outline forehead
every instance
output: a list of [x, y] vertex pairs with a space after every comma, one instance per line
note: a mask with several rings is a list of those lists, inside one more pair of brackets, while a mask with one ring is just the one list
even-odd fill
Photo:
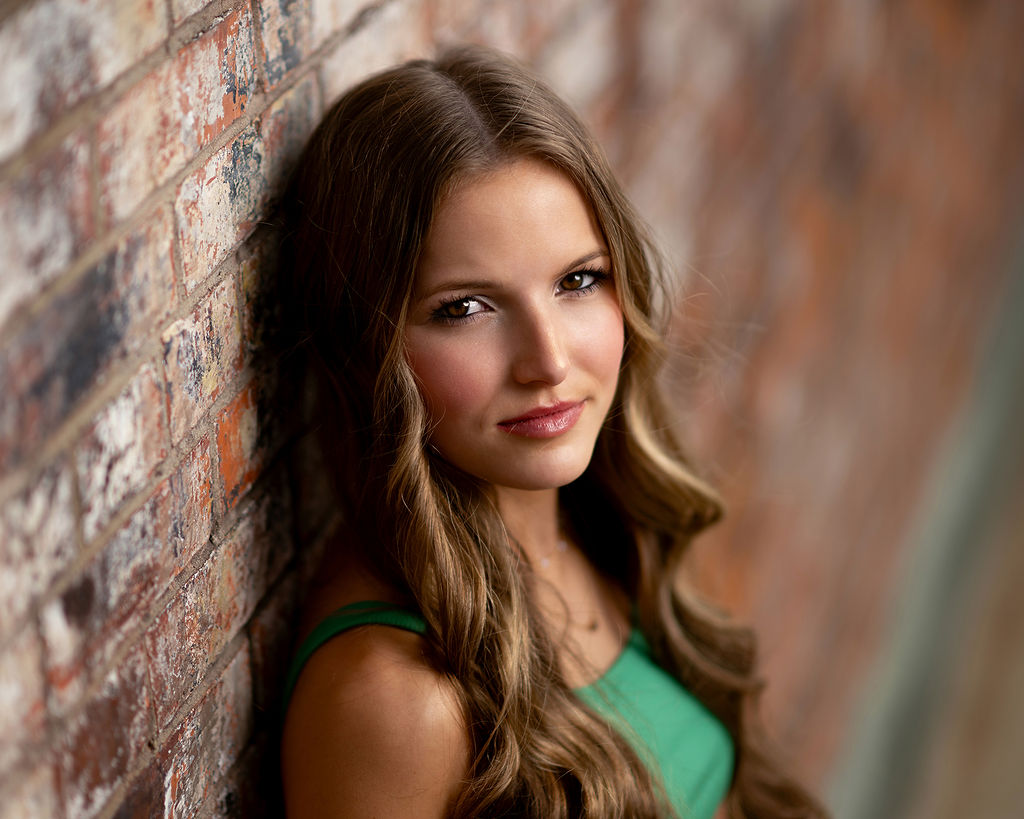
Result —
[[513, 270], [547, 273], [586, 253], [605, 246], [592, 209], [575, 184], [563, 172], [540, 160], [522, 159], [488, 172], [470, 176], [460, 181], [440, 202], [427, 235], [417, 272], [417, 289], [421, 290], [439, 277], [447, 275]]

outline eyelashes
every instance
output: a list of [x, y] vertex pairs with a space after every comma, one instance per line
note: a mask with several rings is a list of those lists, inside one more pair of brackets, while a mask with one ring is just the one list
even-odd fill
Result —
[[[494, 310], [486, 301], [472, 294], [465, 294], [452, 299], [447, 299], [434, 308], [431, 314], [431, 320], [438, 323], [452, 325], [469, 323], [484, 313]], [[595, 268], [582, 268], [571, 272], [559, 280], [559, 295], [563, 297], [576, 298], [584, 297], [604, 286], [611, 276], [608, 272]]]

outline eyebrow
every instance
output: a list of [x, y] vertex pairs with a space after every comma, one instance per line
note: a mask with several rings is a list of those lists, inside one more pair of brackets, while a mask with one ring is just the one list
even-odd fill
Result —
[[[455, 280], [445, 281], [425, 292], [416, 296], [417, 301], [428, 299], [434, 295], [448, 290], [457, 291], [469, 291], [493, 289], [500, 287], [497, 283], [489, 280], [475, 279], [473, 280]], [[564, 266], [557, 277], [559, 278], [567, 275], [580, 266], [601, 257], [610, 257], [609, 251], [602, 249], [598, 249], [576, 259]]]

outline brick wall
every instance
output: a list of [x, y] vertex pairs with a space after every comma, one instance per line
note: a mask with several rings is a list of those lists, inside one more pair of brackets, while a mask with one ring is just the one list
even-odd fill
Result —
[[12, 0], [0, 14], [0, 367], [0, 817], [254, 816], [273, 812], [274, 730], [292, 612], [332, 518], [305, 444], [283, 447], [287, 432], [266, 409], [276, 374], [260, 356], [273, 237], [265, 221], [289, 164], [327, 102], [369, 71], [461, 38], [496, 44], [534, 61], [594, 125], [631, 190], [691, 280], [678, 361], [702, 361], [700, 378], [681, 389], [688, 431], [737, 511], [700, 552], [702, 582], [757, 623], [766, 637], [772, 723], [797, 747], [800, 769], [822, 782], [847, 729], [856, 685], [870, 667], [884, 624], [878, 600], [891, 593], [895, 545], [949, 416], [968, 392], [971, 357], [1000, 292], [999, 258], [1020, 192], [1020, 12], [1014, 3], [832, 4], [676, 2], [669, 0], [251, 0]]

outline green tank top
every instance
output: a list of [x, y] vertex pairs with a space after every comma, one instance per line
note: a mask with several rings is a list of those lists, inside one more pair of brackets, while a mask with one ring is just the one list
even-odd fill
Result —
[[[648, 645], [639, 630], [634, 629], [625, 647], [610, 668], [595, 682], [575, 690], [578, 697], [620, 731], [660, 779], [673, 808], [681, 819], [710, 819], [726, 794], [732, 775], [734, 753], [731, 738], [722, 724], [674, 678], [654, 663]], [[304, 664], [318, 648], [338, 634], [361, 625], [387, 625], [424, 635], [427, 625], [417, 613], [384, 602], [366, 601], [345, 606], [321, 621], [299, 647], [286, 678], [284, 700], [286, 708]]]

